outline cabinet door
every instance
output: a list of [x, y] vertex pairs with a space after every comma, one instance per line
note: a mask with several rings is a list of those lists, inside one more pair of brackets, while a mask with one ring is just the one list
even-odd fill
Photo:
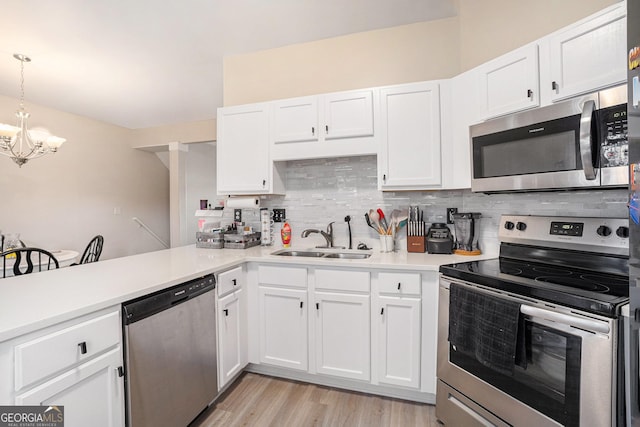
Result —
[[316, 348], [316, 369], [318, 373], [360, 380], [370, 380], [370, 299], [368, 295], [356, 295], [335, 293], [315, 292], [315, 307], [311, 308], [315, 311]]
[[330, 94], [323, 96], [324, 112], [324, 138], [329, 139], [346, 138], [373, 135], [373, 107], [372, 92], [368, 90], [366, 91], [359, 91]]
[[307, 290], [271, 288], [272, 287], [259, 286], [260, 345], [260, 346], [260, 362], [269, 364], [306, 371], [308, 366]]
[[241, 301], [242, 289], [239, 289], [234, 292], [222, 298], [218, 302], [218, 352], [219, 390], [225, 385], [238, 373], [243, 369], [246, 364], [243, 354], [244, 346], [242, 342], [243, 335], [241, 329], [242, 318]]
[[71, 427], [92, 426], [119, 427], [124, 426], [124, 402], [123, 379], [117, 375], [117, 368], [122, 365], [122, 349], [119, 347], [80, 365], [25, 393], [16, 396], [15, 405], [64, 405], [65, 426]]
[[317, 141], [319, 133], [318, 124], [318, 116], [317, 97], [304, 97], [275, 102], [272, 104], [273, 124], [273, 143]]
[[425, 83], [405, 85], [381, 90], [381, 146], [379, 176], [379, 189], [421, 189], [438, 188], [441, 184], [440, 100], [438, 83]]
[[253, 104], [236, 107], [218, 109], [217, 124], [217, 185], [219, 194], [257, 194], [270, 192], [271, 184], [268, 133], [268, 117], [266, 104]]
[[539, 82], [538, 46], [533, 44], [516, 50], [502, 56], [483, 65], [476, 70], [478, 74], [482, 115], [485, 119], [539, 106], [540, 105]]
[[551, 81], [547, 89], [552, 91], [551, 99], [555, 101], [579, 94], [593, 91], [609, 86], [626, 81], [626, 25], [627, 25], [625, 4], [623, 2], [562, 31], [555, 33], [548, 38], [551, 74]]
[[378, 300], [380, 305], [379, 309], [379, 321], [377, 327], [378, 331], [379, 381], [387, 384], [418, 388], [420, 384], [420, 336], [421, 332], [420, 319], [421, 301], [417, 298], [404, 298], [385, 296], [380, 296]]

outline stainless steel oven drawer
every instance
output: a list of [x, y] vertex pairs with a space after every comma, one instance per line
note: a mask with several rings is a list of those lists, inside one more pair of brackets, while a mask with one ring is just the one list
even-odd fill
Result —
[[492, 426], [507, 427], [512, 425], [507, 423], [446, 384], [439, 380], [437, 384], [436, 405], [436, 418], [446, 426], [485, 427]]

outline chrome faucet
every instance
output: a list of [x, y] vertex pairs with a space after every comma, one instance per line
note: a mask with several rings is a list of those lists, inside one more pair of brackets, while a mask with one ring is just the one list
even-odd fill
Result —
[[326, 232], [321, 230], [315, 229], [306, 229], [302, 231], [301, 237], [304, 238], [308, 237], [310, 234], [315, 233], [321, 234], [325, 238], [326, 242], [326, 246], [321, 246], [319, 247], [333, 248], [333, 227], [334, 221], [328, 224]]

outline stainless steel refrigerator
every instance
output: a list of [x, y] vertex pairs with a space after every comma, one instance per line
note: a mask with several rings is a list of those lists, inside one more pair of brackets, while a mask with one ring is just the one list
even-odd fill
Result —
[[628, 89], [628, 104], [627, 111], [630, 173], [629, 196], [629, 213], [630, 235], [629, 248], [630, 302], [628, 316], [624, 318], [626, 322], [625, 333], [625, 386], [627, 418], [626, 423], [630, 426], [640, 426], [639, 378], [639, 352], [640, 308], [640, 0], [627, 0], [627, 7]]

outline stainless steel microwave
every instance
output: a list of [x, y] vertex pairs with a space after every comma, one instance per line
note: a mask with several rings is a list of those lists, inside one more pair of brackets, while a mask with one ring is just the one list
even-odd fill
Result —
[[596, 187], [623, 187], [628, 185], [627, 89], [624, 85], [551, 105], [498, 118], [471, 126], [470, 131], [472, 158], [472, 192], [536, 191]]

